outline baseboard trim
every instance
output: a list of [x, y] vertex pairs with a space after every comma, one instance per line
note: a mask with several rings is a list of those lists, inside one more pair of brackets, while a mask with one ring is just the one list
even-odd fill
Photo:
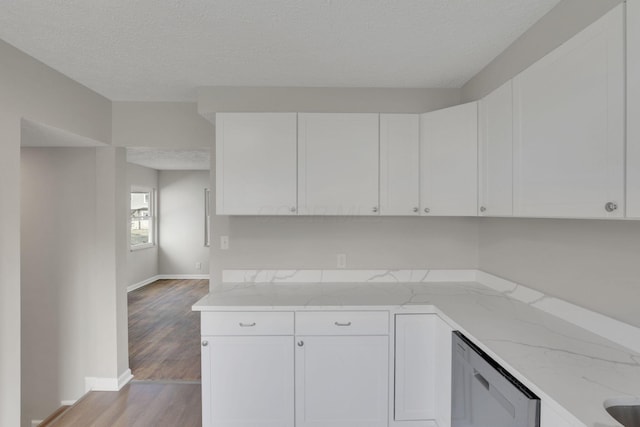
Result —
[[134, 378], [130, 369], [127, 369], [126, 371], [122, 373], [118, 379], [118, 390], [119, 390], [127, 384]]
[[155, 276], [158, 278], [155, 280], [190, 280], [188, 279], [196, 280], [209, 279], [209, 274], [163, 274]]
[[75, 400], [65, 400], [61, 401], [61, 406], [73, 406], [79, 399]]
[[31, 427], [37, 427], [41, 424], [42, 424], [44, 420], [31, 420]]
[[85, 377], [85, 392], [94, 391], [118, 391], [132, 379], [134, 379], [130, 369], [128, 369], [117, 378], [103, 377]]
[[157, 275], [141, 281], [137, 283], [131, 285], [127, 287], [127, 292], [131, 292], [140, 288], [141, 288], [158, 280], [158, 276]]
[[164, 274], [160, 275], [156, 275], [149, 278], [128, 286], [127, 288], [127, 292], [131, 292], [135, 290], [139, 289], [152, 283], [158, 280], [198, 280], [209, 279], [209, 274]]

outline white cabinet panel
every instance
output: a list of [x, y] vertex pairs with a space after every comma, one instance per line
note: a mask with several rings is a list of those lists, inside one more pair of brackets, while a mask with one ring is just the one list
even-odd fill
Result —
[[627, 189], [627, 217], [640, 218], [640, 0], [627, 0], [626, 5], [627, 11], [626, 16], [627, 22], [626, 27], [627, 35], [626, 39], [627, 47]]
[[424, 314], [408, 314], [404, 315], [396, 315], [395, 320], [395, 420], [422, 420], [435, 419], [435, 398], [436, 394], [435, 373], [435, 332], [434, 315]]
[[294, 335], [294, 312], [201, 312], [201, 335]]
[[[624, 212], [624, 97], [623, 6], [621, 5], [514, 78], [514, 214], [518, 216], [557, 217], [622, 217]], [[617, 210], [608, 213], [604, 206], [609, 202], [617, 204]]]
[[420, 132], [420, 117], [416, 114], [380, 114], [380, 215], [419, 215], [419, 154]]
[[388, 401], [388, 336], [297, 336], [295, 373], [296, 383], [296, 427], [386, 427], [388, 423], [387, 415]]
[[477, 166], [478, 134], [477, 101], [421, 115], [420, 175], [421, 199], [421, 215], [477, 216]]
[[388, 335], [389, 323], [389, 316], [388, 312], [366, 311], [321, 311], [297, 312], [295, 316], [296, 335]]
[[341, 114], [299, 113], [298, 119], [298, 201], [300, 214], [313, 215], [377, 215], [379, 208], [379, 186], [378, 182], [379, 144], [378, 114]]
[[217, 113], [216, 118], [216, 215], [295, 215], [297, 207], [297, 157], [296, 113]]
[[207, 345], [202, 347], [203, 427], [294, 427], [294, 371], [293, 336], [212, 337], [204, 336]]
[[513, 211], [513, 100], [512, 81], [510, 81], [479, 101], [479, 216], [511, 216]]
[[450, 427], [451, 420], [451, 328], [435, 314], [400, 314], [395, 316], [395, 392], [394, 401], [396, 421], [408, 421], [435, 420], [440, 427]]

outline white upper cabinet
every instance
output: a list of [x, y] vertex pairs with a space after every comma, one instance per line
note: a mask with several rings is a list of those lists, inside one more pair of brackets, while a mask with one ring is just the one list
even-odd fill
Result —
[[479, 216], [511, 216], [513, 211], [513, 100], [512, 81], [511, 80], [480, 101], [479, 106]]
[[295, 215], [297, 210], [296, 161], [297, 140], [296, 129], [296, 113], [217, 113], [216, 118], [216, 214], [221, 215]]
[[516, 77], [513, 82], [514, 96], [514, 214], [518, 216], [545, 217], [622, 217], [624, 213], [624, 61], [623, 6], [620, 5]]
[[477, 186], [478, 112], [477, 101], [421, 115], [420, 143], [420, 162], [421, 214], [426, 215], [459, 216], [477, 216]]
[[380, 114], [380, 215], [419, 215], [419, 154], [420, 132], [420, 119], [418, 114]]
[[626, 40], [627, 46], [627, 217], [640, 218], [640, 0], [627, 0], [626, 6], [627, 10], [627, 36]]
[[298, 202], [300, 214], [313, 215], [378, 215], [379, 209], [379, 131], [378, 114], [343, 114], [299, 113], [298, 118]]

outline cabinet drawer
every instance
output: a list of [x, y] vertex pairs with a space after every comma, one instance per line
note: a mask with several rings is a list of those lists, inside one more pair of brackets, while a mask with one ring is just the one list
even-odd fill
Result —
[[389, 325], [389, 317], [388, 312], [346, 311], [334, 311], [324, 312], [296, 312], [296, 335], [388, 335]]
[[294, 327], [294, 321], [293, 312], [201, 312], [201, 335], [293, 335]]

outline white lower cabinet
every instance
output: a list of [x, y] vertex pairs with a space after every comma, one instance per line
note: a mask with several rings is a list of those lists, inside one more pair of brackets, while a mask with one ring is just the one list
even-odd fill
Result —
[[296, 394], [296, 427], [386, 427], [388, 422], [387, 410], [388, 404], [388, 336], [298, 336], [295, 356], [296, 368], [295, 372]]
[[203, 426], [218, 427], [294, 427], [294, 381], [293, 336], [202, 336]]
[[394, 421], [435, 421], [439, 427], [451, 427], [451, 328], [435, 314], [397, 314], [395, 318], [395, 352]]
[[202, 402], [204, 427], [324, 427], [387, 427], [389, 399], [389, 313], [385, 311], [338, 311], [308, 312], [295, 312], [296, 335], [294, 340], [294, 312], [204, 312], [201, 316], [202, 344]]

